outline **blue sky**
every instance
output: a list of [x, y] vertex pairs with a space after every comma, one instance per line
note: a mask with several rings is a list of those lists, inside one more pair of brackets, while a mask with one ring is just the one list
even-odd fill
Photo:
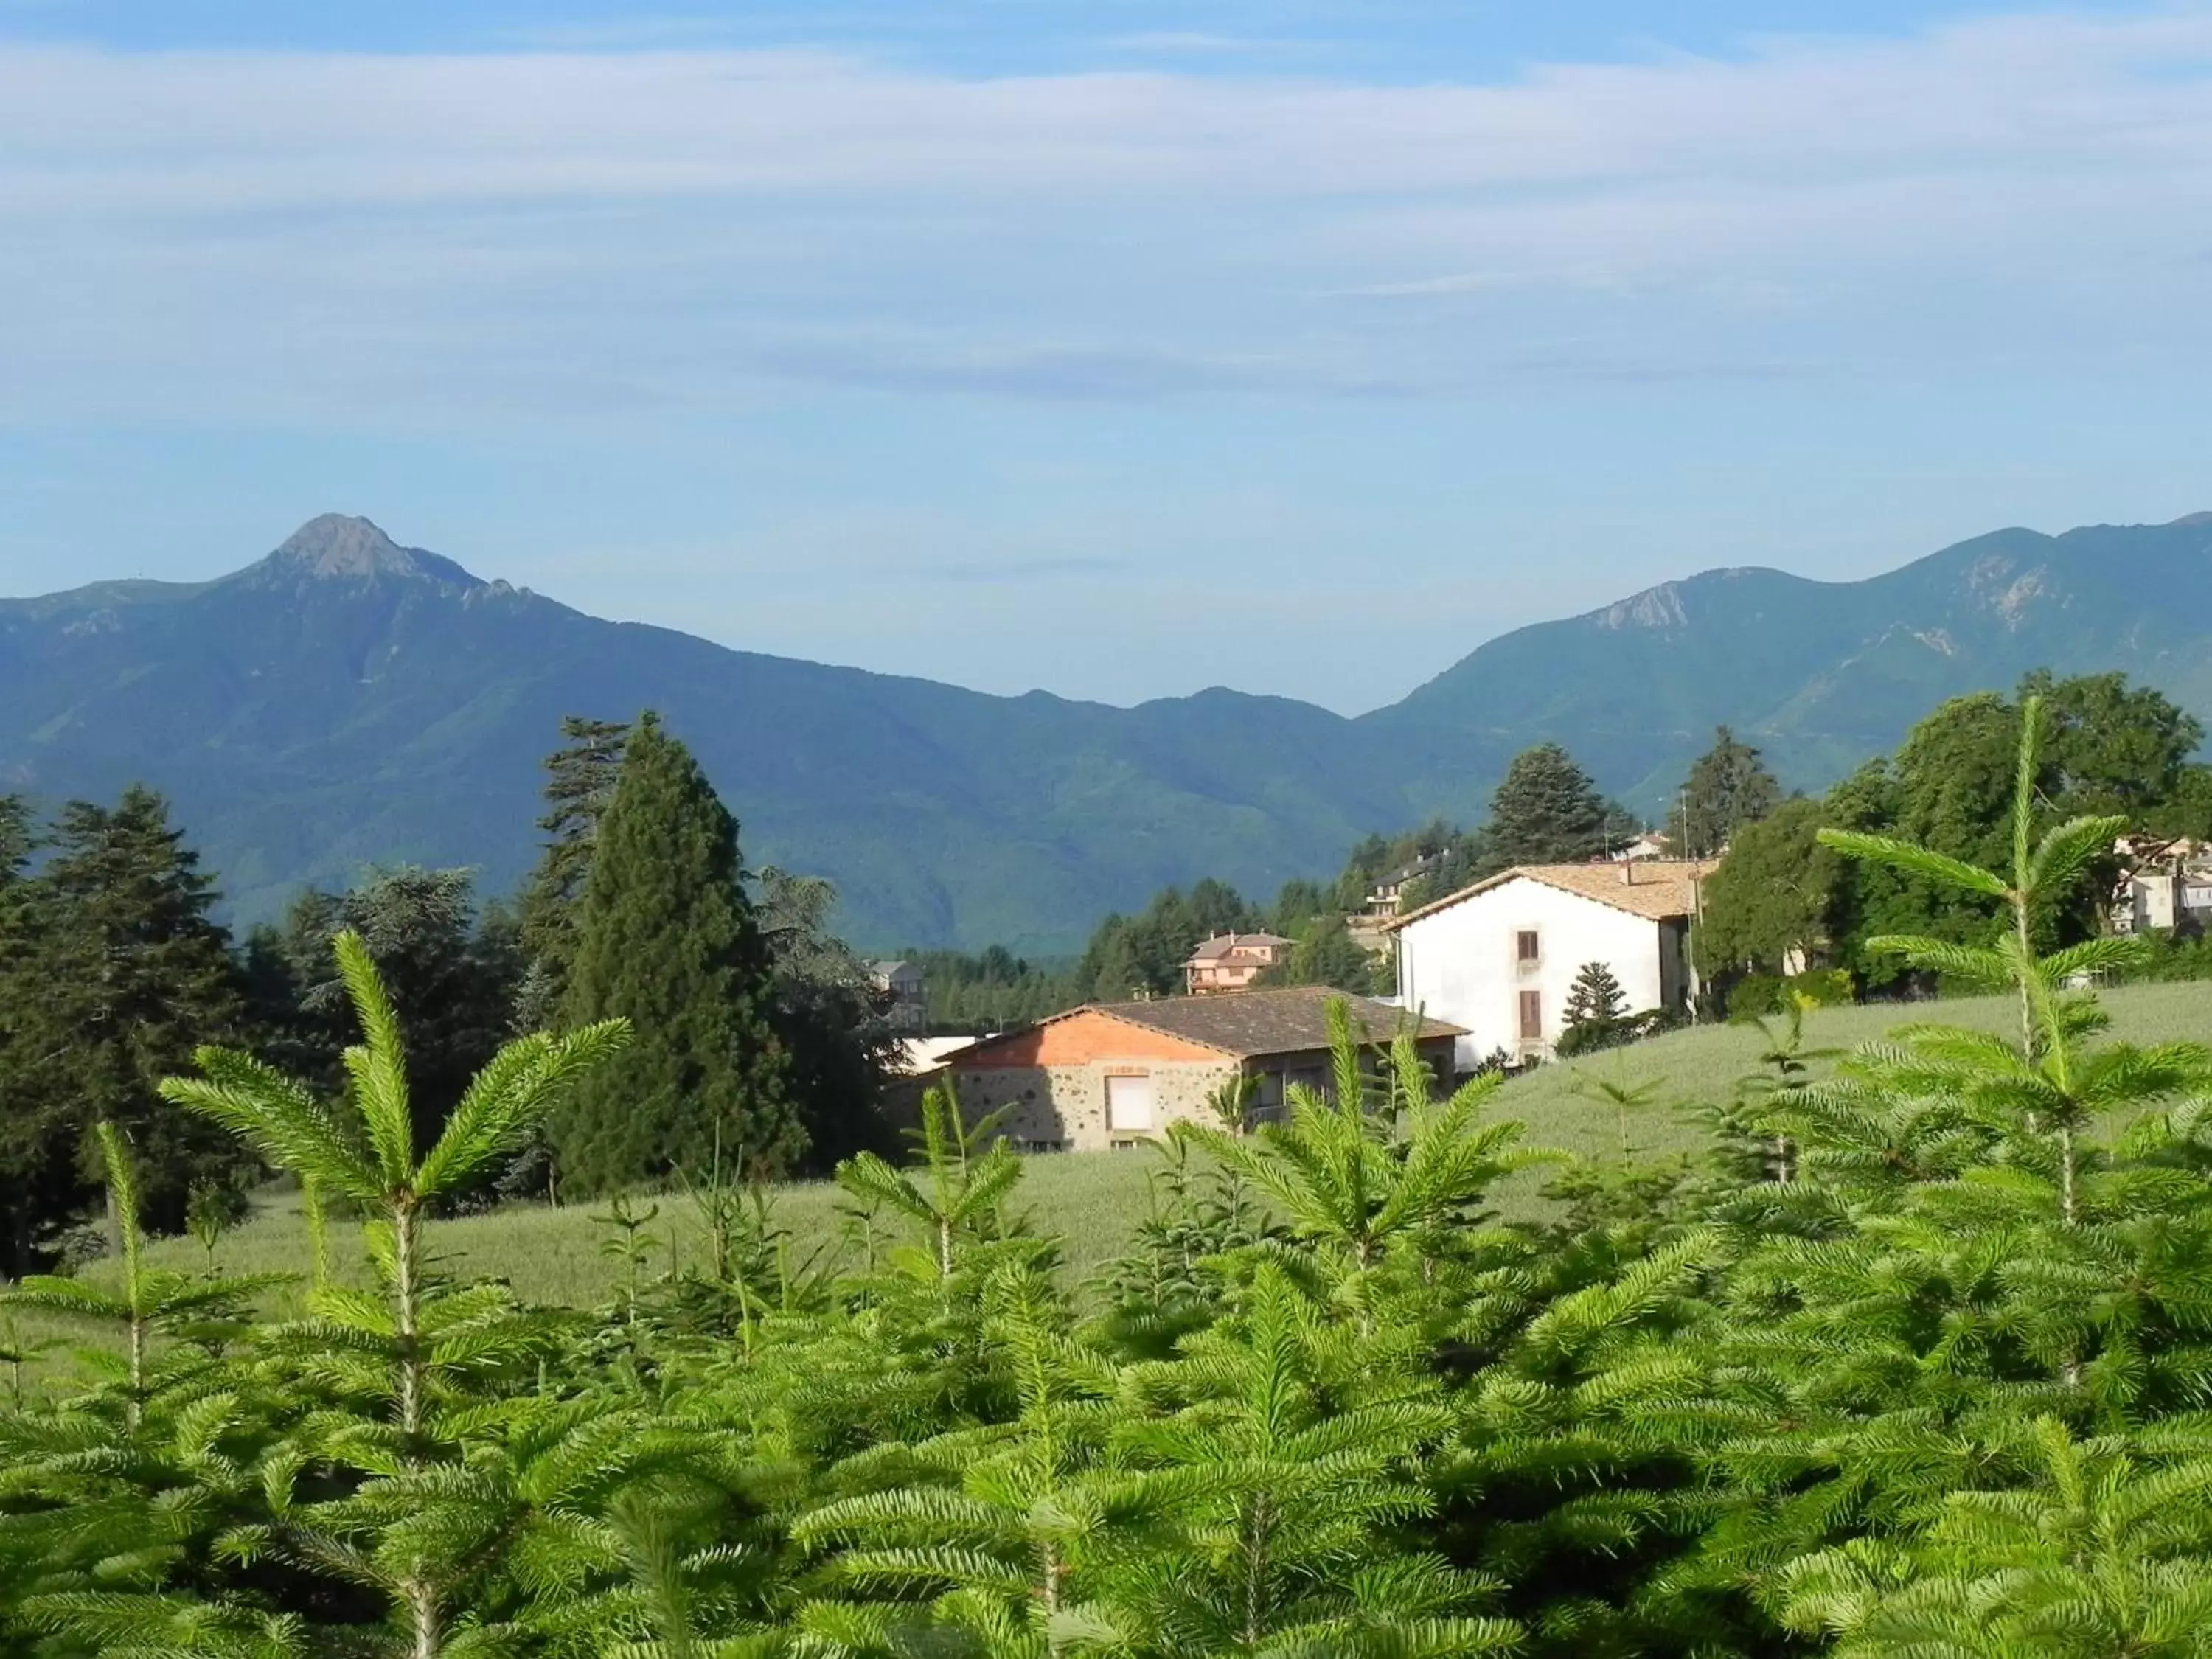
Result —
[[0, 592], [40, 592], [108, 574], [203, 578], [248, 562], [317, 511], [364, 512], [396, 535], [599, 613], [670, 623], [736, 645], [1018, 691], [1034, 686], [1122, 702], [1224, 684], [1359, 709], [1394, 698], [1493, 634], [1716, 564], [1761, 563], [1843, 580], [2001, 525], [2159, 520], [2211, 506], [2212, 6], [1945, 7], [1920, 4], [1148, 3], [1137, 0], [630, 8], [565, 3], [210, 4], [0, 0]]

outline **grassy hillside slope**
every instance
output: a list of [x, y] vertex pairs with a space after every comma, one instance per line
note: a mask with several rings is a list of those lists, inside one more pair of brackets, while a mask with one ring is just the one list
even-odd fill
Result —
[[[1681, 1108], [1726, 1098], [1758, 1054], [1756, 1032], [1718, 1025], [1675, 1033], [1631, 1048], [1540, 1069], [1504, 1086], [1492, 1110], [1527, 1124], [1527, 1143], [1601, 1162], [1619, 1158], [1613, 1106], [1579, 1091], [1589, 1079], [1660, 1083], [1659, 1102], [1631, 1127], [1634, 1146], [1660, 1156], [1696, 1149], [1704, 1133]], [[617, 1270], [598, 1250], [608, 1231], [592, 1224], [590, 1207], [525, 1206], [435, 1224], [431, 1237], [453, 1273], [504, 1276], [528, 1299], [572, 1306], [595, 1306], [611, 1298]], [[1121, 1252], [1146, 1209], [1153, 1157], [1137, 1152], [1060, 1154], [1030, 1160], [1017, 1199], [1040, 1231], [1061, 1238], [1069, 1275], [1079, 1282]], [[1996, 998], [1931, 1004], [1905, 1011], [1893, 1005], [1819, 1011], [1808, 1019], [1808, 1046], [1846, 1048], [1875, 1038], [1908, 1019], [1926, 1018], [2001, 1031], [2011, 1028], [2016, 1005]], [[2118, 1038], [2139, 1042], [2186, 1039], [2212, 1042], [2212, 985], [2180, 984], [2127, 988], [2107, 995]], [[303, 1226], [295, 1201], [280, 1198], [217, 1246], [216, 1262], [230, 1272], [297, 1272], [307, 1254]], [[777, 1218], [794, 1234], [798, 1255], [841, 1248], [836, 1188], [828, 1182], [779, 1188], [775, 1195]], [[697, 1216], [684, 1200], [665, 1197], [653, 1233], [663, 1246], [655, 1263], [696, 1260], [701, 1248]], [[1545, 1176], [1531, 1173], [1493, 1196], [1508, 1219], [1539, 1218], [1548, 1208], [1537, 1194]], [[199, 1265], [198, 1246], [173, 1239], [155, 1246], [156, 1259], [183, 1269]], [[350, 1236], [332, 1236], [350, 1254]]]

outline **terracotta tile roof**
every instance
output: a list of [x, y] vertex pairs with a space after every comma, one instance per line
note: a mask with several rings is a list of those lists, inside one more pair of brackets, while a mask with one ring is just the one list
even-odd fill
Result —
[[[1327, 1006], [1333, 999], [1347, 1002], [1355, 1028], [1379, 1043], [1389, 1042], [1409, 1015], [1389, 1004], [1323, 988], [1287, 988], [1205, 996], [1164, 998], [1146, 1001], [1091, 1005], [1072, 1012], [1093, 1012], [1244, 1058], [1325, 1048], [1328, 1042]], [[1416, 1036], [1423, 1039], [1467, 1035], [1461, 1027], [1423, 1017]]]
[[1522, 866], [1506, 870], [1390, 921], [1385, 926], [1393, 931], [1518, 879], [1532, 880], [1655, 921], [1692, 916], [1696, 908], [1695, 884], [1717, 868], [1717, 861], [1654, 860]]
[[1282, 948], [1290, 945], [1293, 941], [1271, 933], [1261, 932], [1214, 936], [1202, 942], [1184, 965], [1197, 965], [1220, 960], [1237, 950], [1260, 947]]

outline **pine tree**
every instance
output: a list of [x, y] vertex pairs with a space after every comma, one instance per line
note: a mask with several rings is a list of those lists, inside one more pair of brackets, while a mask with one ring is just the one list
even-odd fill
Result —
[[985, 1336], [1013, 1380], [1017, 1407], [1010, 1420], [957, 1430], [912, 1445], [871, 1449], [831, 1476], [843, 1484], [872, 1487], [802, 1514], [793, 1526], [796, 1541], [830, 1551], [819, 1577], [848, 1595], [810, 1601], [796, 1622], [829, 1655], [967, 1651], [994, 1659], [1053, 1659], [1119, 1646], [1117, 1620], [1097, 1600], [1119, 1565], [1166, 1528], [1182, 1493], [1116, 1468], [1109, 1451], [1121, 1376], [1110, 1358], [1073, 1339], [1050, 1290], [1023, 1274], [1006, 1273], [993, 1285]]
[[1401, 1037], [1382, 1055], [1381, 1076], [1371, 1076], [1345, 1002], [1329, 1005], [1332, 1085], [1329, 1094], [1295, 1083], [1286, 1093], [1287, 1117], [1241, 1138], [1202, 1127], [1186, 1131], [1273, 1203], [1285, 1219], [1308, 1274], [1369, 1332], [1379, 1328], [1389, 1307], [1392, 1322], [1409, 1331], [1462, 1288], [1445, 1268], [1482, 1246], [1474, 1227], [1483, 1195], [1504, 1176], [1540, 1159], [1517, 1148], [1519, 1123], [1480, 1121], [1481, 1109], [1503, 1079], [1494, 1073], [1469, 1080], [1441, 1103], [1431, 1100], [1431, 1079], [1410, 1037]]
[[1472, 1656], [1516, 1646], [1520, 1633], [1509, 1622], [1468, 1615], [1494, 1586], [1424, 1553], [1394, 1549], [1378, 1564], [1373, 1545], [1433, 1508], [1433, 1497], [1419, 1477], [1428, 1448], [1446, 1437], [1454, 1420], [1432, 1380], [1346, 1341], [1298, 1291], [1279, 1262], [1261, 1264], [1239, 1320], [1190, 1339], [1178, 1360], [1139, 1371], [1133, 1384], [1142, 1397], [1177, 1406], [1171, 1414], [1125, 1426], [1120, 1441], [1142, 1464], [1170, 1472], [1186, 1547], [1158, 1552], [1113, 1586], [1116, 1626], [1146, 1631], [1145, 1650], [1178, 1659], [1307, 1652], [1356, 1656], [1424, 1653]]
[[925, 1091], [920, 1139], [927, 1179], [902, 1172], [872, 1151], [861, 1153], [838, 1168], [837, 1182], [857, 1198], [914, 1221], [927, 1230], [932, 1271], [940, 1281], [954, 1275], [962, 1240], [992, 1237], [999, 1209], [1021, 1175], [1021, 1164], [999, 1131], [1011, 1109], [1005, 1107], [970, 1124], [963, 1116], [956, 1095], [948, 1085]]
[[[248, 1562], [268, 1558], [328, 1572], [382, 1597], [404, 1650], [416, 1659], [440, 1659], [475, 1623], [465, 1596], [493, 1577], [506, 1553], [585, 1518], [584, 1488], [609, 1499], [637, 1454], [630, 1419], [600, 1402], [529, 1402], [524, 1380], [556, 1350], [550, 1322], [519, 1309], [499, 1285], [453, 1288], [439, 1282], [424, 1237], [430, 1210], [495, 1166], [562, 1094], [619, 1051], [629, 1034], [619, 1020], [519, 1039], [504, 1047], [466, 1090], [434, 1146], [416, 1153], [404, 1043], [391, 998], [362, 939], [344, 933], [332, 948], [364, 1040], [343, 1055], [348, 1092], [342, 1108], [242, 1052], [207, 1046], [196, 1055], [202, 1076], [167, 1079], [164, 1098], [245, 1138], [265, 1158], [320, 1194], [354, 1203], [368, 1217], [382, 1297], [325, 1284], [311, 1293], [308, 1319], [272, 1333], [271, 1369], [291, 1371], [294, 1386], [329, 1395], [328, 1406], [301, 1424], [295, 1442], [259, 1471], [272, 1514], [228, 1540], [230, 1553]], [[530, 1467], [539, 1459], [565, 1479], [568, 1516], [530, 1514], [552, 1483]], [[310, 1475], [329, 1466], [356, 1474], [335, 1496]]]
[[1570, 1028], [1610, 1027], [1626, 1013], [1628, 998], [1609, 965], [1602, 961], [1591, 961], [1582, 965], [1572, 982], [1562, 1017]]
[[1613, 836], [1632, 832], [1632, 826], [1604, 798], [1590, 778], [1560, 744], [1546, 743], [1516, 755], [1492, 796], [1488, 819], [1480, 830], [1475, 874], [1485, 875], [1518, 865], [1583, 861], [1602, 856]]
[[1785, 1622], [1807, 1636], [1831, 1638], [1841, 1659], [1911, 1659], [1938, 1653], [1969, 1659], [2010, 1659], [2027, 1655], [2201, 1655], [2212, 1620], [2212, 1445], [2201, 1431], [2078, 1440], [2060, 1421], [2046, 1416], [2023, 1425], [1994, 1449], [2004, 1462], [2024, 1464], [2025, 1480], [2000, 1490], [1953, 1490], [1933, 1495], [1901, 1543], [1874, 1539], [1792, 1562], [1782, 1581]]
[[525, 886], [520, 904], [521, 945], [527, 963], [518, 1024], [524, 1030], [542, 1029], [559, 1014], [576, 947], [578, 909], [587, 883], [600, 822], [613, 798], [631, 726], [571, 714], [562, 720], [562, 745], [543, 762], [547, 778], [543, 793], [547, 810], [537, 823], [545, 838], [538, 865]]
[[64, 808], [54, 830], [52, 859], [27, 885], [31, 957], [15, 983], [33, 1065], [21, 1085], [33, 1097], [9, 1116], [29, 1131], [32, 1158], [52, 1160], [59, 1144], [77, 1155], [77, 1174], [67, 1201], [80, 1204], [97, 1191], [99, 1161], [91, 1127], [100, 1119], [113, 1122], [138, 1148], [146, 1224], [157, 1231], [180, 1231], [191, 1188], [203, 1181], [228, 1182], [250, 1164], [228, 1138], [156, 1107], [159, 1080], [186, 1062], [196, 1043], [237, 1032], [244, 1014], [242, 988], [226, 930], [210, 918], [218, 896], [159, 794], [134, 786], [112, 810], [79, 801]]
[[1692, 766], [1669, 818], [1667, 836], [1678, 857], [1711, 858], [1730, 845], [1740, 830], [1768, 816], [1784, 799], [1780, 785], [1764, 762], [1759, 750], [1739, 741], [1727, 726], [1717, 727], [1713, 746]]
[[21, 880], [39, 841], [38, 828], [28, 802], [17, 794], [0, 794], [0, 891]]
[[0, 1186], [9, 1194], [4, 1236], [0, 1236], [0, 1278], [18, 1277], [32, 1270], [41, 1224], [70, 1212], [81, 1193], [70, 1148], [58, 1122], [67, 1109], [67, 1094], [42, 1082], [65, 1045], [65, 1034], [52, 1030], [47, 1019], [52, 988], [40, 966], [46, 911], [35, 902], [38, 889], [27, 878], [27, 865], [40, 840], [28, 803], [10, 794], [0, 797]]
[[[2212, 1194], [2195, 1169], [2190, 1109], [2156, 1111], [2205, 1086], [2212, 1056], [2201, 1044], [2102, 1045], [2103, 1012], [2071, 987], [2077, 976], [2125, 965], [2140, 943], [2102, 938], [2044, 955], [2034, 948], [2037, 917], [2065, 904], [2118, 833], [2112, 819], [2077, 818], [2037, 836], [2039, 708], [2029, 698], [2016, 749], [2009, 854], [2002, 871], [1890, 838], [1824, 831], [1834, 850], [1982, 900], [2007, 919], [1994, 945], [1905, 936], [1869, 942], [1916, 965], [2013, 992], [2019, 1023], [2012, 1036], [1931, 1024], [1907, 1027], [1852, 1058], [1836, 1079], [1794, 1085], [1768, 1102], [1768, 1127], [1796, 1144], [1796, 1177], [1766, 1209], [1765, 1228], [1723, 1284], [1715, 1373], [1729, 1377], [1746, 1419], [1768, 1426], [1739, 1437], [1721, 1460], [1736, 1492], [1700, 1547], [1713, 1582], [1748, 1584], [1793, 1623], [1858, 1634], [1896, 1631], [1868, 1651], [2044, 1652], [2024, 1631], [1977, 1622], [1996, 1645], [1947, 1645], [1923, 1615], [1954, 1617], [2027, 1567], [1989, 1538], [1985, 1553], [1940, 1564], [1907, 1544], [1939, 1513], [2022, 1510], [2024, 1471], [2008, 1463], [2023, 1409], [2046, 1413], [2061, 1426], [2118, 1435], [2194, 1406], [2212, 1358], [2196, 1307], [2212, 1290], [2206, 1241]], [[1949, 1601], [1929, 1576], [1939, 1569], [1978, 1586]], [[2133, 1650], [2118, 1639], [2091, 1642], [2078, 1651]], [[2123, 1139], [2106, 1143], [2103, 1127], [2132, 1120]], [[2093, 1620], [2080, 1601], [2063, 1618]]]
[[1626, 1019], [1627, 997], [1609, 966], [1599, 960], [1583, 964], [1573, 981], [1563, 1012], [1564, 1027], [1556, 1048], [1560, 1057], [1571, 1057], [1612, 1047], [1632, 1038], [1635, 1030]]
[[274, 1036], [269, 1052], [322, 1087], [335, 1087], [341, 1075], [339, 1056], [352, 1036], [350, 1004], [331, 952], [331, 939], [343, 932], [359, 935], [377, 965], [408, 1038], [410, 1095], [419, 1141], [434, 1139], [470, 1081], [512, 1034], [520, 966], [514, 939], [490, 917], [480, 921], [471, 872], [403, 867], [377, 872], [344, 894], [307, 893], [294, 904], [279, 938], [257, 941], [257, 952], [277, 983], [261, 988], [260, 996], [281, 1002], [264, 1018]]
[[20, 1309], [105, 1334], [120, 1351], [89, 1389], [79, 1384], [54, 1411], [0, 1416], [0, 1650], [11, 1613], [35, 1630], [93, 1638], [91, 1650], [57, 1644], [40, 1652], [184, 1652], [273, 1656], [294, 1654], [292, 1624], [227, 1594], [213, 1562], [224, 1533], [265, 1515], [252, 1462], [275, 1437], [271, 1403], [234, 1358], [254, 1299], [288, 1276], [193, 1277], [147, 1262], [134, 1162], [121, 1134], [104, 1121], [94, 1127], [120, 1247], [120, 1273], [112, 1284], [35, 1275], [0, 1293], [0, 1309]]
[[587, 1079], [552, 1122], [562, 1189], [589, 1195], [667, 1177], [679, 1169], [704, 1169], [717, 1146], [739, 1151], [750, 1169], [770, 1175], [788, 1169], [805, 1149], [805, 1131], [784, 1090], [785, 1056], [773, 1029], [773, 963], [745, 885], [736, 824], [687, 750], [648, 714], [629, 736], [618, 787], [598, 830], [591, 873], [578, 916], [578, 942], [562, 1018], [569, 1025], [627, 1018], [638, 1036], [623, 1066]]
[[811, 1165], [823, 1170], [862, 1150], [881, 1150], [895, 1139], [880, 1109], [884, 1091], [898, 1054], [898, 1042], [868, 965], [829, 927], [838, 897], [830, 882], [768, 867], [760, 873], [759, 918], [775, 971], [771, 1019], [789, 1060], [787, 1089], [806, 1134]]

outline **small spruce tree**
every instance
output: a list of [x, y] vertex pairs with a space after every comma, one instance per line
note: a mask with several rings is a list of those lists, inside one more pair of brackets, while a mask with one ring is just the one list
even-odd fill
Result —
[[628, 1019], [638, 1037], [624, 1065], [588, 1078], [555, 1118], [552, 1136], [563, 1186], [580, 1194], [609, 1192], [706, 1164], [716, 1146], [741, 1148], [752, 1168], [770, 1175], [786, 1170], [805, 1148], [805, 1130], [785, 1089], [786, 1059], [771, 1025], [772, 960], [747, 890], [736, 823], [687, 750], [647, 714], [630, 734], [617, 791], [601, 822], [579, 919], [563, 1022], [575, 1027], [611, 1018]]
[[1600, 960], [1584, 963], [1572, 982], [1564, 1012], [1565, 1028], [1559, 1047], [1563, 1054], [1588, 1052], [1611, 1045], [1622, 1039], [1624, 1019], [1627, 1011], [1627, 996], [1609, 966]]

